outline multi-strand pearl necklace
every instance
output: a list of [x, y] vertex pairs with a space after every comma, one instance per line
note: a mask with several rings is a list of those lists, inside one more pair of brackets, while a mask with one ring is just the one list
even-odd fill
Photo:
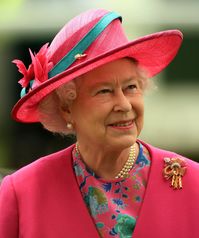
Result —
[[[129, 155], [128, 159], [121, 170], [120, 171], [115, 177], [116, 179], [119, 178], [128, 178], [129, 176], [129, 172], [132, 168], [135, 162], [136, 158], [136, 144], [135, 144], [131, 146], [130, 149]], [[76, 143], [75, 148], [78, 155], [80, 156], [80, 153], [78, 147], [78, 143]]]
[[135, 144], [131, 146], [130, 149], [129, 155], [128, 159], [121, 170], [120, 171], [115, 177], [116, 178], [127, 178], [129, 177], [129, 173], [133, 166], [135, 162], [136, 158], [136, 144]]

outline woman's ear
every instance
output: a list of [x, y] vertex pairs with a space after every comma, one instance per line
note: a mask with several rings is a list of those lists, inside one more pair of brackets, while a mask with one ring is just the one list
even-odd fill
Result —
[[72, 116], [71, 109], [70, 105], [63, 105], [65, 106], [61, 105], [59, 111], [60, 109], [60, 113], [62, 117], [66, 124], [66, 126], [69, 131], [73, 131], [74, 133], [75, 128], [75, 124], [72, 119]]
[[66, 122], [71, 122], [72, 120], [71, 109], [70, 105], [60, 103], [59, 107], [60, 113], [63, 118]]

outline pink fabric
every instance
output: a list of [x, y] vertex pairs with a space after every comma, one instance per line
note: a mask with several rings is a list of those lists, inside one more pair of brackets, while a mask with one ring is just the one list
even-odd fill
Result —
[[137, 220], [144, 196], [147, 184], [150, 167], [150, 157], [146, 148], [139, 144], [140, 148], [139, 154], [135, 164], [134, 165], [129, 174], [129, 178], [120, 178], [107, 181], [98, 177], [94, 173], [94, 172], [87, 168], [85, 164], [82, 160], [80, 154], [74, 149], [72, 154], [73, 160], [73, 164], [77, 180], [81, 193], [91, 215], [101, 237], [106, 238], [117, 238], [128, 237], [132, 235]]
[[[57, 237], [62, 238], [68, 237], [75, 238], [86, 238], [90, 237], [95, 238], [99, 238], [98, 233], [85, 205], [78, 187], [72, 168], [72, 160], [71, 155], [73, 146], [70, 148], [43, 158], [29, 165], [12, 175], [5, 178], [1, 186], [0, 195], [0, 238], [53, 238]], [[198, 222], [199, 212], [199, 204], [198, 200], [199, 196], [199, 180], [198, 176], [199, 172], [199, 165], [196, 163], [187, 159], [187, 172], [183, 178], [184, 189], [180, 190], [174, 190], [169, 186], [169, 182], [164, 180], [162, 176], [163, 162], [163, 157], [176, 157], [177, 155], [173, 153], [157, 149], [149, 145], [145, 145], [150, 152], [152, 160], [151, 170], [145, 196], [138, 220], [134, 231], [133, 238], [144, 238], [148, 237], [159, 238], [175, 237], [186, 238], [199, 238]]]

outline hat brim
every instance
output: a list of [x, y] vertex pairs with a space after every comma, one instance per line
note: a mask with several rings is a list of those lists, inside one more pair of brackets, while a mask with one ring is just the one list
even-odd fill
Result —
[[44, 82], [35, 88], [17, 102], [12, 111], [12, 117], [17, 121], [29, 123], [38, 122], [39, 120], [37, 108], [38, 103], [46, 96], [54, 90], [63, 84], [102, 65], [115, 60], [126, 57], [130, 57], [136, 60], [140, 66], [146, 70], [149, 78], [154, 76], [163, 70], [173, 59], [176, 55], [179, 49], [182, 42], [183, 37], [181, 32], [177, 30], [169, 30], [148, 35], [129, 42], [94, 58], [90, 59], [71, 67], [65, 71]]

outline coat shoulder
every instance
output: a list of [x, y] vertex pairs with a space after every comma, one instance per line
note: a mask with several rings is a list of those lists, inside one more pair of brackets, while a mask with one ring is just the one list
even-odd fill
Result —
[[159, 160], [161, 160], [166, 157], [171, 158], [180, 158], [184, 160], [185, 160], [186, 163], [190, 166], [196, 169], [197, 171], [199, 168], [199, 163], [190, 159], [191, 158], [186, 158], [186, 157], [182, 155], [172, 151], [162, 149], [151, 145], [142, 141], [141, 143], [143, 143], [149, 151], [149, 152], [152, 157], [155, 157]]
[[184, 176], [188, 182], [189, 181], [193, 185], [189, 187], [192, 187], [199, 186], [199, 176], [198, 178], [199, 170], [199, 163], [190, 159], [191, 158], [186, 158], [186, 157], [180, 154], [170, 151], [161, 149], [153, 146], [144, 142], [143, 142], [144, 144], [147, 148], [148, 149], [156, 168], [163, 168], [165, 162], [164, 161], [165, 158], [178, 158], [184, 160], [186, 169], [186, 172]]
[[33, 162], [23, 167], [12, 174], [11, 177], [15, 183], [23, 181], [34, 180], [38, 180], [41, 178], [47, 178], [53, 175], [57, 174], [63, 170], [63, 166], [65, 169], [70, 163], [71, 165], [71, 155], [73, 146], [70, 146], [70, 147], [40, 158]]

